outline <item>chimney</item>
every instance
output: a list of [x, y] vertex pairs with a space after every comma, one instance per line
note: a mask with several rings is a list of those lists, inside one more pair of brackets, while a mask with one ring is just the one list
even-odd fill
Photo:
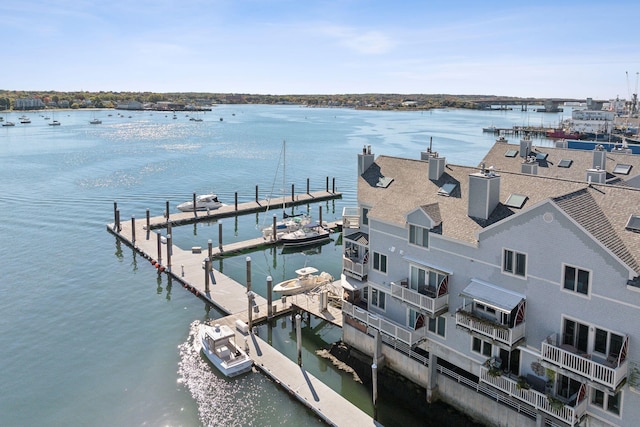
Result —
[[358, 154], [358, 174], [359, 176], [363, 174], [374, 162], [374, 156], [371, 152], [371, 144], [363, 146], [362, 154]]
[[537, 175], [538, 173], [538, 162], [537, 162], [535, 157], [533, 156], [528, 156], [522, 164], [521, 167], [521, 173], [531, 175]]
[[587, 181], [590, 185], [592, 183], [605, 184], [606, 182], [606, 170], [604, 170], [597, 168], [593, 168], [595, 169], [588, 169], [587, 172]]
[[445, 162], [445, 157], [438, 157], [438, 153], [434, 153], [435, 155], [429, 158], [429, 180], [436, 181], [441, 178], [445, 170], [446, 160]]
[[469, 175], [469, 187], [468, 216], [487, 220], [499, 202], [500, 190], [500, 176], [496, 174], [492, 169], [485, 169], [483, 164], [480, 172], [474, 173]]
[[604, 171], [606, 170], [606, 158], [607, 152], [601, 144], [597, 144], [593, 152], [593, 164], [592, 169], [600, 169]]
[[520, 142], [520, 151], [519, 149], [520, 157], [526, 158], [528, 157], [532, 150], [532, 142], [529, 136], [525, 136], [525, 138], [521, 139]]

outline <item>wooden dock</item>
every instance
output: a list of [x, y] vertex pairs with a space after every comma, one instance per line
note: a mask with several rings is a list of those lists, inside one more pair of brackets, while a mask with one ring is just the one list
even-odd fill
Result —
[[[254, 294], [256, 310], [249, 300], [246, 287], [213, 268], [207, 275], [203, 267], [203, 259], [208, 256], [209, 247], [203, 251], [182, 249], [168, 241], [164, 244], [159, 235], [146, 225], [145, 221], [133, 221], [120, 222], [119, 228], [115, 223], [107, 225], [107, 230], [148, 259], [160, 273], [168, 274], [197, 296], [207, 301], [229, 315], [216, 321], [236, 329], [236, 321], [240, 320], [248, 325], [250, 315], [253, 325], [266, 320], [269, 314], [273, 317], [296, 310], [304, 310], [336, 325], [342, 326], [342, 313], [340, 308], [329, 303], [322, 307], [319, 294], [301, 294], [274, 299], [270, 308], [266, 299], [260, 295]], [[254, 365], [311, 410], [326, 423], [333, 426], [380, 426], [378, 422], [305, 370], [304, 365], [300, 367], [249, 330], [240, 334], [245, 336]], [[223, 248], [211, 248], [212, 256], [219, 255], [255, 246], [256, 242], [240, 242]], [[168, 263], [169, 250], [171, 254], [171, 264]], [[189, 216], [194, 217], [194, 213], [185, 213]], [[233, 216], [239, 212], [234, 209]]]

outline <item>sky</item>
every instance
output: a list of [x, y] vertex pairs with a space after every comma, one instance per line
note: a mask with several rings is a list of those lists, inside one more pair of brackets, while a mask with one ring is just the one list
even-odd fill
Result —
[[0, 2], [0, 89], [17, 90], [249, 93], [278, 95], [299, 94], [352, 94], [369, 93], [490, 95], [547, 98], [629, 99], [631, 93], [637, 93], [640, 64], [640, 1], [612, 0], [461, 1], [421, 0], [80, 0], [4, 0]]

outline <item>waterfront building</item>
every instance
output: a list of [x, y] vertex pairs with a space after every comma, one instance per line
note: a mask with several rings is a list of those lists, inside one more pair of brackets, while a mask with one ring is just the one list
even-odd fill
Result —
[[637, 184], [640, 168], [636, 155], [600, 150], [586, 151], [557, 148], [535, 149], [527, 139], [518, 144], [495, 143], [479, 167], [455, 166], [429, 149], [412, 158], [374, 156], [369, 145], [358, 156], [358, 205], [343, 209], [343, 341], [425, 388], [427, 402], [439, 398], [490, 425], [613, 425], [632, 426], [640, 419], [640, 329], [636, 325], [640, 316], [640, 191]]
[[25, 110], [42, 109], [46, 106], [40, 98], [19, 98], [14, 100], [14, 110]]

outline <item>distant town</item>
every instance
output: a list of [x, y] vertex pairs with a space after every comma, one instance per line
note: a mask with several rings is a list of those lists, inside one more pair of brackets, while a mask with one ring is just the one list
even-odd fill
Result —
[[278, 95], [203, 93], [190, 92], [185, 93], [121, 92], [103, 91], [97, 92], [19, 91], [0, 90], [0, 110], [35, 110], [53, 108], [75, 109], [92, 108], [146, 109], [169, 110], [194, 110], [206, 108], [216, 104], [291, 104], [322, 107], [333, 107], [390, 110], [428, 110], [436, 108], [495, 109], [495, 106], [520, 105], [524, 108], [535, 105], [539, 106], [560, 105], [566, 102], [580, 103], [587, 100], [562, 98], [544, 99], [511, 97], [488, 95], [411, 94], [347, 94], [325, 95]]

